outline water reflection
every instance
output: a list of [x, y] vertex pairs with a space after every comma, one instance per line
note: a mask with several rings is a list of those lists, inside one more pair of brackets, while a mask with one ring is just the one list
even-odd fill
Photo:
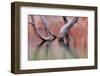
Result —
[[[78, 58], [78, 57], [77, 53], [73, 50], [72, 51], [69, 45], [70, 44], [65, 44], [63, 39], [62, 41], [61, 41], [59, 41], [60, 46], [62, 51], [63, 51], [64, 54], [63, 57], [66, 58], [70, 57], [71, 58]], [[67, 56], [68, 57], [66, 57], [66, 56]]]
[[32, 57], [34, 57], [30, 60], [47, 60], [60, 59], [71, 59], [78, 58], [78, 56], [76, 52], [72, 51], [70, 47], [65, 44], [64, 41], [60, 41], [56, 39], [55, 40], [49, 41], [42, 41], [33, 51], [35, 52], [32, 53]]

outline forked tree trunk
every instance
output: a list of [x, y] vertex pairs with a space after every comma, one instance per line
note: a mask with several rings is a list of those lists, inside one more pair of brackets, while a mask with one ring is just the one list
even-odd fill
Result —
[[78, 17], [75, 17], [73, 18], [66, 23], [60, 30], [60, 36], [59, 40], [60, 40], [64, 41], [64, 37], [66, 39], [67, 43], [66, 43], [69, 47], [69, 43], [70, 39], [69, 36], [69, 32], [73, 25], [78, 21]]

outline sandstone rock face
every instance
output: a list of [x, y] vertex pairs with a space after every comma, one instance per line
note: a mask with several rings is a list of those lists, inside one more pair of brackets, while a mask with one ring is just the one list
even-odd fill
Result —
[[[33, 28], [31, 24], [28, 24], [28, 52], [29, 60], [42, 60], [47, 59], [45, 60], [50, 59], [60, 59], [75, 58], [85, 58], [87, 57], [88, 47], [88, 18], [86, 17], [79, 17], [78, 22], [74, 24], [74, 25], [71, 29], [69, 33], [70, 41], [69, 46], [71, 49], [73, 53], [77, 54], [77, 57], [70, 56], [74, 54], [70, 54], [68, 51], [66, 52], [65, 48], [63, 52], [62, 50], [63, 50], [61, 46], [60, 46], [58, 42], [58, 38], [60, 33], [59, 33], [61, 28], [64, 24], [64, 21], [62, 17], [60, 16], [45, 16], [45, 17], [47, 21], [51, 32], [56, 36], [57, 36], [57, 38], [49, 44], [49, 43], [42, 44], [44, 45], [42, 46], [41, 50], [44, 50], [46, 51], [41, 51], [43, 52], [39, 51], [37, 52], [39, 53], [34, 52], [36, 51], [36, 47], [43, 41], [36, 35], [36, 33]], [[42, 35], [46, 37], [47, 36], [48, 36], [47, 32], [45, 31], [43, 22], [41, 21], [40, 16], [34, 16], [34, 20], [36, 28], [40, 31]], [[28, 19], [28, 23], [31, 23], [32, 21], [31, 17], [30, 16], [29, 14]], [[47, 51], [48, 49], [45, 50], [45, 49], [46, 46], [46, 48], [48, 47], [47, 44], [50, 45], [49, 50], [47, 53]], [[69, 21], [72, 17], [68, 17], [66, 16]], [[34, 56], [37, 55], [37, 57]]]

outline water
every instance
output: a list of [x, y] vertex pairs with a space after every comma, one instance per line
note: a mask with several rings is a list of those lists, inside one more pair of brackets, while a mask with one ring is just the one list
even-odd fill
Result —
[[29, 60], [49, 60], [64, 59], [74, 59], [79, 58], [77, 54], [78, 53], [74, 51], [76, 50], [72, 51], [74, 50], [70, 50], [72, 49], [66, 45], [63, 41], [59, 41], [56, 39], [52, 41], [42, 41], [36, 48], [32, 47], [30, 48], [32, 49], [28, 49], [31, 51], [30, 55], [32, 56], [29, 56]]

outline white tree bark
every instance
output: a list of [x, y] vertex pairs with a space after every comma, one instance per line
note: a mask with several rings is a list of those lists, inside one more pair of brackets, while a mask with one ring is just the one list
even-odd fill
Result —
[[50, 35], [48, 36], [53, 36], [51, 37], [56, 38], [55, 34], [54, 36], [53, 34], [50, 30], [49, 25], [45, 17], [46, 16], [40, 16], [41, 19], [44, 25], [46, 32]]
[[60, 30], [60, 38], [64, 38], [66, 35], [67, 34], [68, 34], [73, 25], [77, 22], [78, 18], [79, 17], [76, 17], [72, 18], [72, 19], [68, 21], [69, 22], [65, 24]]
[[[35, 27], [34, 16], [31, 16], [31, 19], [32, 19], [32, 23], [31, 23], [38, 37], [41, 39], [45, 41], [49, 41], [54, 39], [52, 36], [54, 36], [51, 33], [48, 26], [48, 24], [46, 20], [43, 16], [40, 16], [41, 20], [43, 21], [45, 28], [46, 32], [48, 32], [49, 35], [48, 37], [43, 36], [42, 33], [39, 32], [39, 30], [36, 28], [36, 26]], [[50, 35], [51, 34], [51, 35]], [[52, 35], [52, 36], [51, 36]]]
[[73, 25], [74, 27], [74, 24], [78, 21], [78, 17], [75, 17], [73, 18], [66, 23], [60, 30], [60, 36], [59, 40], [64, 42], [64, 38], [65, 40], [66, 47], [67, 45], [69, 47], [70, 38], [69, 37], [69, 32], [72, 27]]

